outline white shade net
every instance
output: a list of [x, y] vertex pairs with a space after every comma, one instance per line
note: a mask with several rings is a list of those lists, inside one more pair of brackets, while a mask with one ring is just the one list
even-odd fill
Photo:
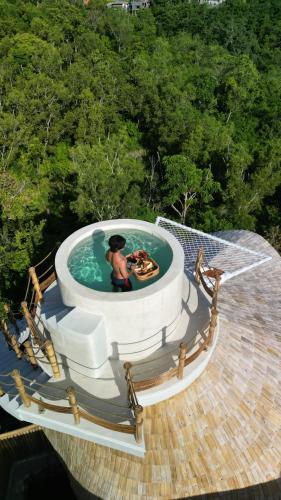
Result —
[[223, 281], [259, 265], [271, 259], [271, 257], [248, 249], [241, 246], [206, 233], [191, 228], [162, 217], [158, 217], [155, 224], [170, 232], [180, 243], [184, 251], [185, 259], [185, 271], [193, 273], [199, 248], [203, 248], [205, 256], [205, 263], [211, 267], [215, 267], [224, 271], [222, 278]]

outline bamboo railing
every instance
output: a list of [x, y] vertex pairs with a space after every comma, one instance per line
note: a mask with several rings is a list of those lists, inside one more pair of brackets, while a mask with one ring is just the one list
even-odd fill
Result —
[[[37, 305], [44, 300], [44, 291], [56, 278], [54, 264], [52, 264], [44, 271], [40, 273], [40, 268], [53, 253], [54, 248], [47, 256], [34, 266], [28, 269], [29, 278], [24, 300], [21, 303], [21, 313], [25, 319], [31, 335], [32, 343], [28, 339], [23, 343], [24, 353], [21, 349], [17, 341], [16, 335], [11, 335], [8, 321], [4, 320], [1, 323], [1, 328], [7, 345], [14, 350], [18, 358], [26, 357], [35, 369], [38, 364], [38, 359], [42, 358], [37, 356], [39, 349], [46, 356], [51, 366], [54, 378], [59, 380], [60, 376], [60, 370], [55, 351], [51, 341], [47, 340], [42, 341], [40, 332], [35, 321]], [[143, 408], [138, 404], [133, 388], [132, 393], [134, 393], [134, 400], [130, 399], [129, 405], [122, 408], [132, 413], [130, 420], [134, 421], [133, 425], [112, 422], [102, 417], [89, 413], [79, 405], [76, 396], [76, 390], [72, 387], [66, 388], [68, 406], [60, 406], [34, 397], [29, 394], [23, 378], [18, 370], [13, 370], [10, 375], [13, 379], [18, 392], [25, 407], [30, 407], [31, 403], [37, 404], [40, 414], [46, 410], [60, 413], [73, 414], [74, 422], [78, 426], [81, 418], [82, 419], [111, 430], [134, 435], [138, 443], [142, 442]], [[17, 332], [19, 332], [16, 320], [12, 314], [8, 305], [5, 305], [5, 311], [9, 320], [14, 326]], [[0, 386], [0, 397], [7, 393]], [[107, 400], [101, 400], [104, 404]], [[119, 407], [121, 405], [112, 405]]]
[[[72, 414], [75, 426], [80, 424], [80, 419], [86, 420], [92, 423], [110, 430], [134, 435], [137, 442], [140, 443], [142, 440], [142, 426], [143, 422], [142, 415], [142, 408], [139, 404], [132, 407], [129, 405], [117, 405], [113, 403], [107, 403], [111, 405], [123, 410], [133, 412], [132, 419], [135, 423], [129, 424], [112, 422], [104, 418], [91, 414], [81, 407], [77, 398], [77, 393], [80, 392], [71, 387], [67, 387], [66, 390], [60, 389], [62, 391], [66, 394], [66, 398], [63, 398], [68, 405], [57, 405], [37, 398], [29, 394], [30, 388], [25, 382], [30, 380], [22, 376], [18, 370], [14, 370], [10, 373], [5, 375], [0, 373], [0, 377], [4, 377], [11, 376], [14, 382], [20, 397], [25, 408], [30, 408], [32, 402], [37, 405], [39, 413], [43, 413], [47, 410], [59, 413], [68, 414]], [[0, 397], [9, 394], [0, 388]], [[115, 417], [117, 414], [110, 411], [106, 411], [107, 416], [111, 414]], [[125, 419], [124, 414], [119, 417]], [[44, 384], [37, 384], [39, 385], [44, 388]], [[93, 399], [100, 399], [94, 397], [93, 395]]]
[[[61, 375], [55, 351], [52, 342], [43, 337], [35, 321], [37, 305], [43, 300], [43, 292], [56, 278], [54, 262], [49, 262], [58, 246], [57, 244], [43, 259], [34, 266], [28, 269], [28, 273], [29, 277], [24, 299], [21, 303], [21, 309], [18, 313], [13, 313], [8, 304], [4, 304], [4, 311], [7, 319], [3, 319], [0, 326], [6, 342], [9, 347], [14, 350], [18, 359], [26, 357], [33, 367], [37, 368], [38, 364], [38, 360], [46, 358], [50, 364], [55, 379], [59, 379]], [[24, 317], [31, 336], [31, 342], [27, 339], [22, 345], [22, 349], [18, 342], [17, 336], [20, 332], [15, 314]], [[16, 334], [11, 334], [9, 326], [13, 325]], [[42, 355], [38, 356], [40, 350]]]
[[[38, 337], [35, 323], [27, 307], [26, 302], [22, 302], [22, 308], [33, 342], [31, 342], [27, 339], [22, 343], [23, 351], [19, 344], [16, 335], [10, 333], [8, 322], [5, 320], [1, 320], [1, 329], [7, 344], [10, 348], [14, 350], [18, 359], [26, 358], [34, 368], [37, 368], [39, 359], [46, 358], [50, 364], [55, 379], [59, 379], [61, 375], [55, 351], [51, 341], [47, 340], [42, 343]], [[38, 356], [39, 351], [43, 352], [43, 356]], [[9, 308], [6, 304], [4, 308]]]
[[34, 316], [38, 302], [41, 302], [43, 299], [43, 293], [56, 279], [55, 267], [54, 263], [53, 254], [57, 249], [59, 244], [57, 244], [42, 260], [33, 266], [28, 268], [28, 273], [29, 277], [27, 286], [24, 298], [24, 302], [27, 302], [27, 307], [30, 312], [32, 316]]
[[212, 299], [210, 307], [210, 319], [207, 331], [207, 335], [199, 345], [195, 352], [194, 352], [188, 356], [187, 351], [188, 347], [186, 343], [181, 343], [178, 350], [178, 365], [152, 378], [141, 380], [134, 380], [131, 370], [135, 367], [129, 363], [125, 363], [124, 367], [130, 365], [130, 381], [134, 391], [137, 392], [152, 388], [162, 384], [175, 377], [182, 379], [184, 375], [184, 368], [198, 358], [203, 351], [207, 351], [210, 346], [211, 346], [217, 324], [218, 312], [217, 308], [218, 296], [222, 271], [216, 268], [212, 268], [206, 264], [204, 267], [206, 270], [202, 272], [202, 268], [204, 260], [204, 253], [203, 249], [199, 249], [195, 266], [195, 278], [198, 285], [202, 285], [204, 289]]
[[[79, 406], [76, 397], [76, 391], [71, 387], [67, 388], [67, 400], [70, 406], [60, 406], [35, 398], [27, 393], [18, 371], [14, 370], [11, 375], [23, 402], [24, 406], [29, 407], [31, 403], [37, 404], [40, 413], [47, 409], [56, 412], [73, 414], [75, 424], [79, 425], [81, 418], [108, 429], [133, 434], [138, 443], [142, 440], [143, 424], [143, 409], [138, 403], [136, 392], [157, 386], [176, 376], [180, 381], [184, 376], [184, 368], [195, 360], [202, 352], [207, 350], [212, 343], [217, 323], [218, 312], [217, 305], [221, 271], [205, 266], [208, 272], [202, 269], [204, 258], [204, 252], [202, 248], [198, 252], [195, 268], [195, 278], [198, 284], [202, 286], [212, 299], [210, 311], [210, 320], [206, 337], [202, 341], [195, 352], [188, 356], [187, 353], [188, 347], [186, 343], [181, 343], [179, 347], [178, 360], [178, 365], [152, 378], [134, 381], [131, 370], [133, 366], [129, 363], [123, 364], [126, 371], [125, 377], [127, 382], [129, 407], [133, 413], [134, 425], [116, 423], [89, 413]], [[43, 292], [56, 278], [53, 264], [45, 271], [38, 275], [38, 269], [53, 252], [52, 250], [47, 257], [33, 267], [29, 268], [29, 279], [24, 301], [21, 304], [23, 314], [31, 333], [32, 343], [27, 340], [24, 344], [25, 355], [35, 369], [37, 367], [38, 351], [34, 352], [35, 345], [46, 355], [53, 371], [54, 378], [60, 378], [60, 370], [52, 343], [48, 341], [41, 342], [41, 335], [35, 322], [37, 304], [43, 300]], [[16, 335], [10, 335], [8, 321], [2, 320], [1, 327], [6, 342], [15, 352], [20, 360], [23, 354], [17, 342]], [[16, 320], [12, 316], [7, 305], [6, 313], [16, 329]], [[0, 397], [6, 392], [1, 389]]]
[[138, 443], [142, 441], [143, 415], [143, 406], [139, 405], [135, 391], [134, 385], [132, 381], [131, 370], [131, 363], [128, 362], [124, 364], [124, 368], [126, 371], [125, 377], [127, 382], [128, 399], [130, 406], [134, 412], [135, 420], [135, 438]]

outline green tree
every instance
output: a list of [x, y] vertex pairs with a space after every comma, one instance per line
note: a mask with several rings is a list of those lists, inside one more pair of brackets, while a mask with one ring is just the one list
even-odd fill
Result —
[[109, 219], [128, 216], [132, 211], [132, 207], [136, 212], [141, 203], [141, 198], [137, 186], [143, 179], [144, 171], [141, 159], [139, 156], [139, 146], [133, 142], [125, 131], [120, 131], [119, 133], [108, 137], [104, 142], [91, 146], [82, 144], [75, 147], [72, 152], [73, 163], [77, 176], [77, 200], [71, 204], [73, 209], [83, 221]]
[[164, 198], [164, 203], [172, 208], [179, 218], [181, 223], [184, 224], [187, 218], [189, 209], [200, 201], [203, 203], [208, 203], [212, 200], [214, 192], [218, 190], [219, 186], [214, 180], [210, 169], [199, 169], [193, 162], [183, 155], [177, 155], [169, 157], [165, 157], [163, 161], [165, 169], [164, 182], [165, 180], [164, 191], [166, 194]]

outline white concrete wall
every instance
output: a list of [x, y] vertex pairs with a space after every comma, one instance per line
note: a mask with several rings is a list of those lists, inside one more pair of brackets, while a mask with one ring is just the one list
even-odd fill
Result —
[[[138, 348], [138, 343], [142, 343], [142, 349], [146, 348], [145, 340], [170, 328], [175, 323], [181, 312], [182, 302], [184, 271], [184, 256], [182, 248], [178, 242], [169, 232], [152, 224], [136, 220], [113, 220], [87, 226], [74, 233], [64, 241], [57, 253], [55, 261], [59, 287], [64, 305], [74, 307], [94, 315], [101, 316], [104, 322], [104, 338], [100, 337], [101, 343], [105, 341], [107, 355], [118, 359], [121, 345], [128, 344], [133, 352], [134, 344], [136, 345], [134, 359], [143, 357], [142, 353], [137, 354]], [[149, 233], [168, 242], [173, 252], [172, 262], [166, 273], [158, 281], [143, 289], [126, 293], [98, 292], [78, 283], [72, 276], [68, 268], [67, 263], [70, 253], [77, 244], [91, 235], [96, 230], [106, 230], [116, 229], [117, 233], [125, 229], [138, 229]], [[71, 328], [69, 328], [69, 341], [71, 341]], [[80, 320], [83, 321], [83, 313]], [[84, 330], [81, 323], [80, 328]]]

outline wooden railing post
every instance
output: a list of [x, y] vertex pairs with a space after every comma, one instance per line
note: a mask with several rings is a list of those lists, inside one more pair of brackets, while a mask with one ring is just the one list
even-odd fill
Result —
[[55, 353], [53, 345], [51, 341], [47, 340], [45, 343], [45, 347], [46, 349], [48, 358], [52, 368], [53, 374], [55, 379], [59, 379], [61, 376], [59, 366], [57, 360], [56, 353]]
[[187, 344], [185, 343], [181, 343], [180, 346], [179, 356], [178, 358], [179, 360], [177, 377], [178, 379], [182, 379], [183, 377], [183, 373], [185, 365], [185, 362], [187, 350]]
[[220, 275], [216, 275], [214, 288], [214, 292], [218, 294], [219, 289], [220, 287], [221, 281], [221, 277]]
[[16, 319], [8, 304], [4, 304], [3, 308], [6, 313], [9, 320], [13, 325], [17, 334], [19, 335], [20, 332], [19, 329]]
[[198, 250], [197, 257], [195, 265], [195, 277], [196, 281], [200, 286], [200, 276], [199, 274], [200, 268], [204, 259], [204, 250], [203, 248], [199, 248]]
[[80, 422], [80, 418], [79, 409], [77, 405], [77, 402], [74, 388], [72, 387], [68, 387], [67, 390], [68, 397], [70, 405], [71, 406], [74, 418], [75, 424], [79, 424]]
[[28, 306], [26, 301], [22, 301], [24, 302], [21, 302], [21, 307], [26, 321], [29, 328], [31, 334], [34, 340], [38, 345], [40, 341], [40, 340], [36, 332], [36, 328], [32, 317], [28, 309]]
[[212, 306], [211, 313], [211, 317], [208, 332], [208, 337], [206, 342], [206, 346], [204, 350], [208, 350], [208, 348], [212, 343], [214, 334], [217, 324], [218, 311], [214, 308]]
[[15, 335], [12, 335], [10, 339], [12, 347], [15, 352], [18, 359], [21, 359], [22, 357], [22, 352], [19, 347], [19, 345], [18, 343]]
[[8, 326], [6, 321], [4, 320], [2, 320], [1, 323], [1, 329], [3, 333], [5, 340], [8, 346], [10, 346], [10, 336]]
[[26, 407], [30, 407], [31, 402], [25, 390], [24, 385], [21, 378], [20, 373], [19, 371], [15, 369], [11, 373], [11, 375], [15, 382], [15, 384], [17, 388], [21, 398], [24, 406]]
[[123, 366], [125, 370], [125, 377], [127, 384], [127, 394], [128, 400], [131, 404], [132, 407], [132, 397], [130, 384], [131, 378], [131, 374], [130, 370], [132, 366], [133, 365], [129, 362], [125, 362]]
[[142, 441], [142, 437], [143, 431], [142, 433], [143, 427], [143, 408], [141, 405], [137, 405], [134, 407], [135, 421], [135, 438], [137, 443], [139, 443]]
[[31, 343], [30, 344], [29, 340], [26, 340], [23, 344], [24, 348], [25, 347], [27, 355], [28, 355], [29, 360], [31, 364], [34, 368], [37, 368], [38, 365], [35, 357]]
[[30, 267], [28, 271], [32, 281], [34, 287], [35, 293], [36, 291], [38, 301], [40, 301], [43, 299], [43, 295], [40, 286], [37, 276], [36, 271], [34, 267]]
[[35, 336], [34, 333], [34, 327], [33, 320], [30, 313], [28, 309], [28, 306], [26, 301], [22, 301], [21, 304], [22, 311], [24, 315], [26, 321], [32, 335]]

